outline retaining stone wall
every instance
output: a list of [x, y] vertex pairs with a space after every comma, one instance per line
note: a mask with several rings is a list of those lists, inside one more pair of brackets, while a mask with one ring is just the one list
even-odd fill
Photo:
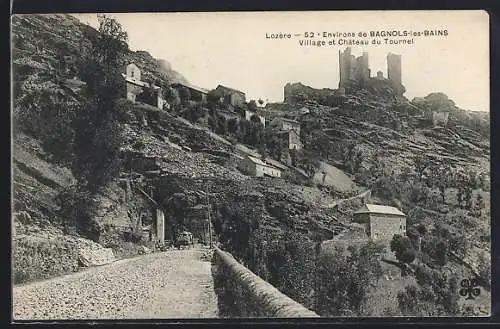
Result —
[[219, 311], [221, 317], [263, 317], [286, 318], [319, 317], [318, 315], [290, 298], [282, 293], [270, 284], [256, 275], [241, 264], [236, 261], [232, 255], [217, 248], [215, 248], [213, 263], [213, 271], [215, 291], [218, 297]]

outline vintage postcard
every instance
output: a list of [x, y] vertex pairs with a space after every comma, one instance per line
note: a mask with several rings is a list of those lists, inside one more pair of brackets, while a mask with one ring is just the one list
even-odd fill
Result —
[[12, 15], [12, 114], [13, 136], [12, 235], [13, 321], [59, 320], [237, 318], [490, 317], [491, 301], [489, 16], [485, 11], [361, 11], [56, 14]]

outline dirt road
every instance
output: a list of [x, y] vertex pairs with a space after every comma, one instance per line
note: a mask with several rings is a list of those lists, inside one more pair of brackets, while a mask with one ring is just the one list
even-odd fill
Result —
[[111, 264], [48, 280], [14, 287], [13, 292], [13, 320], [107, 319], [213, 318], [218, 316], [217, 299], [214, 292], [210, 261], [202, 258], [206, 251], [200, 248], [182, 250], [173, 250], [120, 261]]

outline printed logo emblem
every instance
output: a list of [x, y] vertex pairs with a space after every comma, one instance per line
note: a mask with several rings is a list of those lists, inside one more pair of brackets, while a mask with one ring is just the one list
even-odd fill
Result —
[[474, 300], [475, 298], [473, 297], [476, 297], [480, 295], [480, 288], [478, 288], [478, 284], [476, 279], [463, 279], [460, 284], [462, 288], [461, 288], [459, 292], [461, 296], [466, 297], [466, 299], [470, 300]]

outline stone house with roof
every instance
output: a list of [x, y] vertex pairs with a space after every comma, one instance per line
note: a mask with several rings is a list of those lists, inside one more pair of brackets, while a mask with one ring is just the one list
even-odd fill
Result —
[[165, 103], [162, 97], [162, 91], [161, 87], [150, 84], [144, 81], [141, 81], [141, 70], [133, 63], [131, 63], [126, 66], [126, 73], [122, 75], [125, 80], [126, 84], [126, 98], [132, 102], [136, 102], [137, 95], [141, 94], [145, 88], [152, 88], [154, 95], [154, 104], [149, 104], [162, 109]]
[[244, 92], [235, 89], [220, 85], [218, 85], [215, 90], [221, 93], [222, 95], [223, 103], [232, 105], [233, 106], [241, 106], [246, 103], [246, 96]]
[[300, 137], [296, 132], [295, 130], [289, 130], [287, 131], [280, 131], [278, 134], [282, 139], [288, 147], [289, 150], [294, 150], [292, 149], [298, 150], [302, 148], [302, 144], [300, 138]]
[[249, 110], [245, 110], [245, 118], [247, 121], [251, 121], [253, 116], [255, 116], [260, 120], [261, 124], [265, 127], [266, 123], [265, 117], [261, 115], [260, 115], [256, 112], [251, 111]]
[[389, 241], [397, 234], [404, 236], [406, 235], [406, 215], [397, 208], [388, 206], [372, 204], [366, 204], [362, 207], [354, 212], [353, 222], [365, 225], [367, 235], [373, 240], [378, 240]]
[[302, 145], [300, 137], [300, 122], [290, 119], [277, 117], [272, 120], [270, 124], [273, 128], [274, 127], [278, 129], [277, 135], [282, 139], [289, 150], [293, 150], [294, 149], [298, 150], [302, 148]]
[[239, 167], [245, 172], [255, 177], [262, 177], [266, 176], [271, 177], [281, 177], [281, 170], [275, 166], [269, 163], [255, 157], [247, 155], [241, 162]]
[[207, 102], [207, 98], [208, 90], [191, 84], [189, 83], [184, 83], [179, 82], [171, 84], [172, 89], [173, 87], [175, 94], [176, 92], [179, 97], [179, 91], [181, 88], [185, 88], [190, 91], [190, 96], [191, 94], [190, 100], [203, 103], [203, 104]]
[[432, 114], [432, 122], [434, 127], [441, 126], [446, 127], [448, 123], [449, 113], [448, 111], [443, 111], [437, 112], [439, 111], [433, 111]]
[[285, 131], [294, 130], [300, 137], [300, 122], [299, 122], [295, 120], [282, 117], [276, 117], [271, 121], [270, 125], [274, 126], [283, 131]]

